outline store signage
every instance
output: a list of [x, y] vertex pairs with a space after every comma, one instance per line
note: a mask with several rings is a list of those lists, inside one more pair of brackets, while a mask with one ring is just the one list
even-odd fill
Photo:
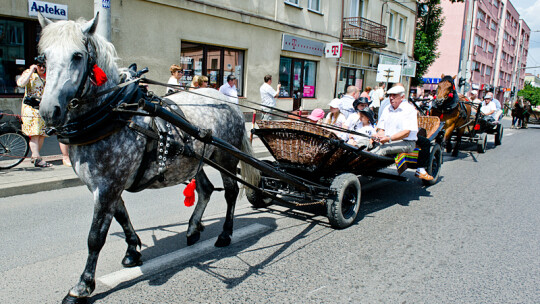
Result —
[[44, 16], [51, 19], [67, 20], [68, 10], [68, 6], [66, 5], [52, 3], [40, 1], [30, 0], [28, 2], [28, 10], [29, 16], [38, 16], [38, 13], [40, 13]]
[[334, 42], [336, 43], [326, 43], [325, 52], [325, 57], [328, 58], [341, 58], [342, 56], [343, 47], [343, 43], [339, 42]]
[[441, 80], [441, 78], [423, 78], [423, 83], [426, 84], [438, 84]]
[[318, 56], [323, 56], [325, 47], [324, 43], [302, 38], [286, 34], [283, 34], [282, 41], [282, 50], [289, 51], [311, 55]]

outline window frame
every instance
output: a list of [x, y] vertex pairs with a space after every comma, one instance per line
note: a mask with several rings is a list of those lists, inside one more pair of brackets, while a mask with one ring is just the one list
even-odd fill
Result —
[[395, 33], [394, 30], [395, 25], [394, 18], [394, 13], [391, 12], [390, 15], [389, 20], [388, 33], [388, 37], [392, 39], [396, 39], [394, 37]]
[[405, 34], [405, 19], [403, 17], [399, 16], [399, 27], [398, 40], [402, 42], [406, 41], [405, 40], [404, 38]]
[[[219, 66], [218, 68], [219, 72], [217, 76], [216, 87], [219, 91], [219, 87], [227, 82], [224, 80], [226, 71], [225, 68], [225, 52], [228, 51], [238, 52], [241, 53], [241, 65], [240, 77], [237, 77], [237, 81], [238, 97], [244, 97], [245, 85], [245, 76], [244, 72], [246, 68], [246, 54], [245, 50], [219, 46], [189, 41], [182, 41], [180, 48], [181, 57], [183, 57], [182, 45], [185, 43], [186, 44], [194, 45], [196, 47], [201, 47], [203, 52], [202, 55], [202, 63], [201, 74], [207, 76], [210, 83], [210, 74], [208, 74], [208, 67], [210, 62], [208, 56], [209, 49], [215, 50], [219, 50]], [[181, 82], [189, 84], [190, 86], [191, 80], [187, 79]], [[186, 69], [186, 63], [181, 63], [182, 68]], [[193, 73], [192, 78], [195, 74], [195, 68], [193, 68]]]

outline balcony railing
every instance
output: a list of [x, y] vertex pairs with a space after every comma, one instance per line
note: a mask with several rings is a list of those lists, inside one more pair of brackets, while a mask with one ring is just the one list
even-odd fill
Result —
[[383, 25], [361, 17], [349, 17], [343, 19], [343, 40], [346, 41], [352, 45], [365, 46], [378, 48], [382, 48], [386, 47], [386, 35], [387, 27]]

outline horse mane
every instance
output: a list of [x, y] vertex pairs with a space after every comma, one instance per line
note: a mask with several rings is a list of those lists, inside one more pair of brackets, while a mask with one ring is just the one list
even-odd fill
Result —
[[96, 63], [107, 75], [109, 81], [118, 82], [118, 76], [119, 72], [116, 62], [119, 59], [114, 45], [98, 34], [83, 35], [83, 26], [87, 21], [81, 18], [76, 21], [60, 21], [51, 23], [42, 29], [41, 36], [38, 46], [38, 51], [42, 53], [49, 48], [53, 48], [57, 51], [72, 52], [75, 50], [85, 53], [87, 52], [85, 44], [87, 40], [94, 50]]

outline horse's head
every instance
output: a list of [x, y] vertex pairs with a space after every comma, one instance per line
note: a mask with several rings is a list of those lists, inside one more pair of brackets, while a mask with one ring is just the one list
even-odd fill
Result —
[[447, 103], [453, 102], [456, 93], [454, 81], [456, 76], [444, 75], [443, 73], [441, 76], [441, 80], [438, 85], [436, 93], [436, 97], [433, 102], [433, 106], [437, 108], [441, 108]]
[[[53, 22], [39, 14], [38, 18], [42, 28], [41, 38], [39, 42], [39, 52], [45, 56], [47, 73], [45, 87], [40, 105], [40, 114], [48, 126], [58, 127], [63, 125], [72, 117], [82, 116], [88, 109], [96, 106], [99, 101], [93, 100], [81, 107], [77, 107], [73, 99], [83, 100], [98, 91], [98, 85], [102, 85], [101, 90], [114, 85], [118, 82], [118, 71], [115, 61], [117, 59], [115, 50], [113, 45], [100, 36], [94, 33], [98, 22], [98, 16], [88, 22], [84, 20]], [[101, 69], [108, 78], [104, 83], [96, 82], [95, 73]]]

